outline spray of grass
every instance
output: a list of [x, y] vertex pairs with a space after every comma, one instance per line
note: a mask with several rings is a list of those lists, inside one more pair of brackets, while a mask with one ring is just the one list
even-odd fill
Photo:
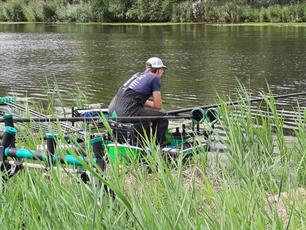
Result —
[[[220, 160], [207, 158], [205, 150], [186, 163], [182, 156], [175, 160], [175, 164], [170, 166], [154, 144], [154, 140], [147, 137], [147, 143], [153, 151], [145, 159], [150, 168], [154, 169], [151, 174], [139, 163], [126, 164], [116, 168], [111, 163], [107, 165], [106, 174], [89, 162], [83, 162], [83, 168], [90, 172], [92, 180], [86, 185], [74, 174], [62, 172], [62, 166], [44, 171], [32, 169], [26, 169], [6, 183], [0, 199], [0, 221], [3, 228], [13, 227], [18, 228], [107, 228], [168, 229], [268, 229], [282, 228], [296, 229], [305, 227], [305, 196], [299, 191], [305, 187], [305, 155], [306, 151], [305, 110], [297, 120], [298, 128], [295, 133], [296, 141], [293, 145], [285, 141], [282, 127], [283, 119], [275, 108], [275, 101], [267, 94], [261, 106], [266, 106], [269, 116], [265, 113], [259, 113], [256, 117], [252, 116], [251, 105], [248, 101], [250, 95], [241, 89], [240, 98], [246, 100], [234, 109], [223, 102], [220, 108], [220, 122], [223, 126], [227, 137], [225, 154], [229, 160], [225, 167], [212, 167], [210, 163], [221, 164]], [[42, 142], [37, 136], [31, 135], [31, 129], [21, 130], [30, 138], [26, 144], [30, 148]], [[114, 200], [99, 186], [99, 182], [105, 184], [115, 192], [116, 196]], [[83, 145], [74, 143], [91, 158], [92, 151], [88, 141]], [[106, 119], [102, 118], [105, 128], [110, 129]], [[64, 137], [59, 140], [65, 144]], [[63, 133], [58, 125], [58, 132]], [[19, 146], [25, 143], [17, 142]], [[277, 147], [278, 153], [274, 154]]]
[[37, 0], [16, 0], [12, 1], [0, 1], [0, 21], [17, 22], [77, 22], [81, 23], [94, 22], [178, 22], [198, 22], [221, 23], [258, 22], [267, 22], [276, 23], [280, 22], [287, 23], [298, 23], [306, 21], [306, 4], [302, 1], [295, 1], [295, 4], [277, 4], [273, 1], [257, 1], [253, 2], [245, 1], [218, 1], [212, 0], [192, 2], [193, 1], [177, 1], [179, 2], [169, 1], [151, 0], [150, 7], [146, 1], [141, 0], [133, 1], [128, 4], [124, 1], [119, 1], [104, 3], [100, 1], [73, 1], [51, 0], [47, 1]]

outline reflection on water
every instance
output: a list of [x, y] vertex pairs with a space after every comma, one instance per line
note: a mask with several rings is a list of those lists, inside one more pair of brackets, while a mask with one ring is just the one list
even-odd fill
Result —
[[306, 83], [306, 27], [232, 27], [196, 25], [152, 26], [120, 26], [48, 24], [1, 24], [0, 29], [0, 57], [1, 69], [0, 73], [1, 87], [0, 96], [10, 95], [25, 96], [37, 100], [46, 100], [46, 91], [55, 83], [62, 94], [65, 105], [72, 105], [75, 89], [77, 85], [85, 92], [90, 102], [107, 104], [121, 83], [136, 71], [143, 71], [145, 60], [152, 56], [158, 56], [162, 58], [169, 68], [162, 80], [162, 89], [166, 107], [171, 108], [200, 105], [215, 102], [216, 92], [221, 95], [234, 95], [238, 79], [248, 88], [254, 92], [265, 89], [267, 81], [275, 93], [284, 93], [304, 90]]

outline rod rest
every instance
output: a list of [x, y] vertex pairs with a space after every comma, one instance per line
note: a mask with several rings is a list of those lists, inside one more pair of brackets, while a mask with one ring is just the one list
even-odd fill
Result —
[[[70, 154], [66, 154], [64, 157], [60, 157], [55, 154], [56, 148], [56, 141], [55, 141], [58, 137], [58, 135], [50, 133], [46, 134], [45, 138], [47, 142], [47, 151], [45, 154], [40, 152], [24, 149], [19, 149], [15, 147], [15, 136], [17, 131], [14, 127], [12, 114], [11, 115], [3, 116], [4, 118], [5, 127], [2, 138], [2, 142], [0, 146], [0, 170], [4, 172], [2, 177], [6, 181], [11, 177], [17, 174], [23, 167], [23, 163], [18, 159], [30, 159], [34, 160], [36, 159], [44, 161], [48, 161], [48, 165], [51, 166], [55, 163], [59, 162], [76, 166], [83, 166], [82, 161], [90, 161], [83, 156]], [[102, 138], [94, 138], [90, 140], [93, 147], [94, 156], [96, 156], [92, 159], [91, 159], [93, 163], [98, 165], [104, 173], [106, 170], [106, 163], [104, 160], [104, 151], [102, 147], [103, 142]], [[84, 183], [86, 183], [90, 180], [85, 170], [81, 175], [81, 178]], [[104, 184], [104, 188], [110, 196], [114, 199], [116, 194]], [[8, 161], [8, 157], [15, 159], [14, 163], [11, 165]]]
[[[73, 153], [69, 153], [62, 157], [57, 155], [55, 150], [55, 146], [51, 147], [48, 151], [44, 152], [19, 148], [13, 148], [8, 146], [3, 150], [5, 159], [9, 157], [20, 159], [29, 159], [34, 160], [49, 161], [49, 157], [52, 164], [60, 163], [72, 165], [77, 166], [82, 166], [82, 161], [90, 162], [90, 161], [86, 156], [78, 155]], [[92, 163], [96, 163], [104, 172], [106, 168], [106, 163], [104, 159], [104, 150], [102, 145], [103, 141], [101, 137], [91, 139], [91, 143], [93, 148], [94, 158], [92, 159]], [[50, 151], [53, 154], [49, 155]], [[51, 136], [48, 137], [52, 140]]]
[[[13, 148], [9, 147], [4, 150], [5, 157], [11, 157], [19, 159], [27, 159], [34, 160], [47, 161], [48, 159], [48, 153], [46, 153], [38, 151], [31, 150], [19, 148]], [[60, 163], [62, 164], [66, 164], [76, 166], [82, 166], [82, 164], [81, 160], [84, 161], [89, 162], [88, 158], [87, 158], [83, 156], [77, 156], [77, 157], [73, 154], [71, 153], [61, 157], [54, 153], [55, 154], [51, 156], [51, 160], [52, 164]], [[96, 163], [97, 158], [93, 158], [93, 163]]]
[[15, 166], [11, 166], [8, 161], [7, 157], [5, 154], [5, 149], [12, 146], [14, 147], [15, 145], [15, 135], [17, 131], [16, 128], [9, 126], [5, 126], [3, 135], [2, 140], [2, 145], [0, 145], [0, 170], [5, 173], [2, 176], [4, 180], [8, 180], [11, 177], [17, 174], [22, 168], [22, 162], [18, 161], [15, 162], [17, 163], [13, 165]]

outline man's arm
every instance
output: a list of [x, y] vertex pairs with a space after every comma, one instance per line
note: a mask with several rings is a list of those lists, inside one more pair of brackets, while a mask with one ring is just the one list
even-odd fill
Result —
[[154, 91], [153, 94], [153, 100], [147, 100], [144, 105], [147, 107], [155, 108], [157, 109], [161, 109], [162, 107], [162, 102], [161, 95], [160, 91]]

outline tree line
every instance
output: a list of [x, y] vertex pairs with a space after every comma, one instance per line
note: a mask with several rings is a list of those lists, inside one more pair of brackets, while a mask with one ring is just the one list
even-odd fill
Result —
[[39, 22], [197, 22], [220, 23], [257, 22], [306, 22], [306, 0], [195, 0], [104, 0], [0, 0], [0, 21], [5, 21], [16, 22], [20, 21]]

